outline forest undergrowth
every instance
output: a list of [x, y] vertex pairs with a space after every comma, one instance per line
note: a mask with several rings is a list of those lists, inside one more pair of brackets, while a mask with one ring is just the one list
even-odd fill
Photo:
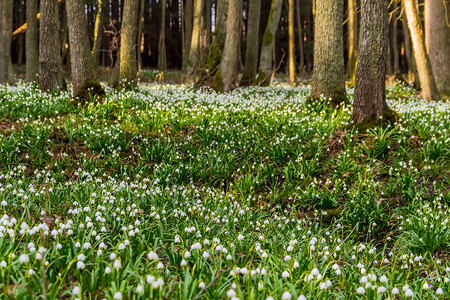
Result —
[[[387, 103], [400, 116], [395, 126], [359, 132], [348, 125], [352, 104], [336, 110], [319, 102], [305, 104], [311, 88], [279, 86], [263, 88], [250, 87], [225, 94], [178, 85], [139, 85], [136, 89], [119, 91], [107, 88], [101, 103], [75, 106], [70, 92], [46, 94], [30, 83], [0, 87], [0, 287], [4, 298], [19, 299], [305, 299], [398, 299], [406, 297], [417, 299], [444, 299], [450, 297], [450, 209], [450, 101], [427, 102], [419, 98], [414, 90], [399, 83], [387, 88]], [[354, 91], [347, 90], [351, 103]]]

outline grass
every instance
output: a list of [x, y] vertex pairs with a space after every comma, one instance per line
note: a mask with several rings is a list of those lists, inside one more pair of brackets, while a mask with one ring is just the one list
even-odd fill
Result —
[[[411, 89], [399, 84], [387, 89], [388, 103], [402, 118], [396, 126], [361, 132], [347, 127], [351, 106], [335, 110], [319, 103], [304, 104], [310, 91], [308, 87], [245, 88], [226, 95], [179, 85], [140, 85], [137, 89], [116, 91], [105, 87], [107, 94], [102, 103], [83, 106], [73, 104], [70, 93], [45, 94], [32, 84], [0, 87], [0, 267], [0, 288], [3, 298], [154, 299], [302, 299], [301, 295], [311, 299], [375, 299], [413, 297], [417, 299], [442, 299], [450, 297], [449, 227], [450, 101], [427, 103]], [[348, 90], [350, 100], [354, 91]]]

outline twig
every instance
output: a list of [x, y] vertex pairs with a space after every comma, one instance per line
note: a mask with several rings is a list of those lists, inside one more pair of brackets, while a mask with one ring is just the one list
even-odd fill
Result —
[[219, 270], [217, 274], [209, 284], [200, 290], [200, 292], [191, 300], [195, 300], [199, 298], [205, 290], [212, 286], [213, 282], [218, 279], [224, 271], [228, 270], [229, 268], [226, 269], [223, 269]]

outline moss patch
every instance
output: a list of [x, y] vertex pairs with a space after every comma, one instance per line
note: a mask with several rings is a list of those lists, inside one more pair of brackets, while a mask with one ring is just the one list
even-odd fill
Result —
[[74, 97], [75, 102], [76, 104], [80, 103], [84, 105], [92, 100], [101, 102], [103, 98], [104, 98], [106, 94], [103, 88], [99, 82], [92, 81], [88, 81], [90, 82], [85, 83], [78, 91]]

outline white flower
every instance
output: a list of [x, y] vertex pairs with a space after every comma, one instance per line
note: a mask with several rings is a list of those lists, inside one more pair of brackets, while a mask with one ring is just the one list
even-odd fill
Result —
[[0, 263], [0, 267], [5, 268], [7, 265], [6, 261], [2, 260]]
[[409, 289], [405, 291], [405, 297], [412, 297], [414, 293], [413, 292], [411, 289]]
[[191, 257], [191, 252], [189, 251], [185, 251], [184, 256], [184, 258], [188, 258]]
[[116, 292], [114, 295], [114, 299], [118, 300], [122, 299], [122, 293], [120, 292]]
[[206, 251], [204, 251], [202, 255], [204, 259], [206, 259], [210, 257], [210, 254]]
[[150, 251], [147, 256], [149, 260], [157, 260], [159, 258], [157, 254], [155, 252], [151, 251]]
[[146, 278], [146, 282], [149, 284], [153, 283], [155, 281], [155, 277], [151, 275], [148, 275]]
[[311, 274], [315, 276], [316, 276], [320, 274], [319, 270], [317, 268], [313, 268], [311, 271]]
[[158, 262], [157, 267], [157, 269], [163, 269], [164, 268], [164, 264], [162, 262]]
[[296, 261], [293, 263], [293, 267], [295, 268], [298, 268], [300, 266], [298, 261]]
[[72, 290], [72, 294], [75, 295], [79, 295], [80, 293], [80, 288], [79, 286], [75, 286]]
[[377, 290], [377, 293], [380, 294], [384, 293], [386, 290], [387, 289], [383, 286], [379, 286]]
[[287, 255], [284, 257], [285, 262], [286, 261], [287, 262], [291, 260], [291, 256]]
[[425, 290], [428, 290], [430, 287], [428, 283], [424, 283], [422, 288]]
[[113, 264], [114, 268], [117, 269], [121, 268], [121, 263], [120, 259], [116, 259]]
[[28, 272], [29, 275], [31, 276], [35, 274], [35, 273], [34, 269], [29, 269]]
[[234, 289], [231, 289], [227, 291], [226, 296], [229, 298], [235, 297], [236, 295], [236, 293]]
[[125, 249], [126, 247], [124, 243], [120, 243], [118, 246], [118, 249], [121, 250]]
[[78, 270], [79, 269], [84, 269], [85, 267], [85, 265], [83, 261], [78, 261], [76, 266]]
[[306, 300], [307, 298], [302, 294], [299, 296], [298, 296], [297, 300]]
[[19, 257], [19, 262], [22, 263], [28, 263], [29, 261], [29, 256], [26, 254], [21, 254]]
[[244, 239], [244, 236], [241, 234], [238, 235], [238, 240], [240, 241]]
[[321, 282], [319, 286], [320, 290], [324, 290], [328, 287], [327, 286], [325, 282]]
[[290, 277], [290, 273], [288, 271], [284, 271], [282, 274], [283, 279], [284, 278], [286, 278]]
[[205, 287], [205, 283], [204, 282], [200, 282], [198, 286], [200, 286], [198, 287], [203, 289]]
[[392, 291], [393, 294], [398, 294], [399, 293], [399, 289], [397, 288], [393, 288]]
[[358, 287], [356, 292], [359, 294], [365, 294], [365, 290], [364, 287]]
[[282, 298], [280, 299], [285, 300], [289, 300], [293, 297], [292, 296], [288, 291], [286, 291], [282, 294]]
[[174, 239], [175, 244], [176, 243], [180, 243], [180, 241], [181, 241], [179, 236], [177, 234]]
[[183, 266], [187, 265], [187, 261], [183, 259], [180, 264], [182, 266]]
[[138, 293], [142, 293], [143, 292], [143, 288], [142, 285], [138, 285], [136, 288], [136, 292]]
[[383, 275], [382, 275], [379, 280], [379, 281], [383, 283], [387, 283], [388, 281], [388, 280], [387, 276]]
[[84, 254], [80, 254], [77, 256], [77, 260], [81, 261], [85, 261], [86, 257]]
[[438, 288], [436, 291], [437, 296], [438, 295], [442, 295], [443, 293], [443, 289], [442, 288]]
[[227, 260], [232, 260], [232, 257], [229, 253], [226, 257]]
[[111, 268], [110, 267], [106, 267], [104, 272], [107, 274], [110, 274], [111, 272]]

